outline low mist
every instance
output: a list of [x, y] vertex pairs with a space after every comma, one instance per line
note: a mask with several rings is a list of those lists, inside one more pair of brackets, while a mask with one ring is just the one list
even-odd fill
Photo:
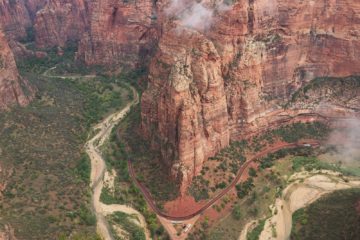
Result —
[[199, 2], [194, 1], [190, 2], [183, 0], [172, 0], [169, 5], [165, 10], [165, 11], [168, 16], [177, 18], [182, 26], [192, 28], [199, 30], [207, 29], [212, 23], [215, 12], [220, 12], [225, 11], [230, 9], [230, 7], [222, 2], [216, 3], [212, 5], [203, 1]]
[[336, 156], [338, 159], [337, 161], [347, 165], [360, 165], [360, 119], [351, 119], [347, 120], [341, 120], [340, 124], [344, 127], [334, 131], [329, 135], [328, 143], [336, 146]]

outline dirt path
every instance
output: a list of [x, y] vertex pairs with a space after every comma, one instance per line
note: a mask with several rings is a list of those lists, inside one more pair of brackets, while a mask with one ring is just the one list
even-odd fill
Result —
[[107, 221], [106, 222], [105, 216], [118, 211], [129, 214], [133, 214], [137, 216], [140, 224], [145, 230], [146, 239], [150, 239], [150, 234], [146, 225], [145, 218], [136, 210], [128, 206], [117, 204], [109, 205], [103, 204], [100, 200], [100, 196], [102, 191], [104, 175], [106, 170], [106, 165], [104, 160], [102, 157], [99, 149], [106, 141], [109, 137], [114, 126], [125, 117], [130, 110], [132, 106], [138, 104], [139, 100], [139, 97], [136, 90], [131, 87], [134, 95], [134, 100], [126, 105], [123, 109], [107, 117], [100, 123], [96, 125], [93, 129], [96, 135], [87, 142], [85, 146], [86, 151], [91, 160], [91, 183], [90, 185], [93, 190], [93, 205], [97, 220], [97, 229], [100, 235], [106, 240], [112, 240], [112, 238]]
[[54, 78], [67, 79], [71, 79], [86, 78], [91, 79], [96, 77], [96, 75], [54, 75], [50, 74], [52, 70], [56, 69], [58, 67], [54, 66], [46, 70], [42, 75], [49, 78]]

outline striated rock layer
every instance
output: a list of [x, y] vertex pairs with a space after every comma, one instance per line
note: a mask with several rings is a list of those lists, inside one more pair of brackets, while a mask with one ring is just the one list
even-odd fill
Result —
[[[204, 160], [229, 144], [228, 117], [226, 107], [226, 99], [223, 81], [221, 74], [221, 60], [213, 43], [200, 33], [183, 28], [179, 30], [171, 30], [166, 32], [161, 39], [158, 52], [150, 66], [149, 87], [142, 97], [142, 114], [144, 131], [147, 137], [154, 137], [153, 146], [160, 149], [165, 163], [171, 170], [173, 175], [187, 182], [195, 175], [199, 173]], [[156, 135], [153, 135], [152, 129], [156, 129]]]
[[[150, 66], [149, 85], [142, 98], [142, 128], [146, 137], [151, 140], [153, 147], [161, 149], [162, 159], [173, 176], [182, 182], [182, 193], [192, 177], [200, 172], [203, 161], [228, 144], [230, 140], [239, 139], [260, 129], [278, 125], [292, 119], [301, 113], [306, 114], [319, 111], [305, 103], [292, 105], [291, 109], [284, 108], [295, 92], [314, 78], [324, 76], [332, 76], [343, 77], [351, 75], [360, 75], [360, 2], [343, 0], [327, 1], [300, 0], [296, 1], [278, 0], [239, 0], [233, 6], [214, 11], [207, 6], [208, 10], [212, 11], [211, 26], [200, 33], [195, 30], [186, 29], [178, 25], [188, 21], [182, 19], [174, 24], [166, 23], [163, 27], [163, 32], [157, 53]], [[343, 115], [354, 111], [349, 108], [338, 112], [332, 104], [325, 108], [327, 113]]]
[[0, 28], [0, 109], [6, 109], [12, 105], [17, 104], [23, 106], [27, 105], [33, 96], [33, 89], [29, 85], [27, 81], [21, 78], [18, 72], [17, 68], [12, 51], [11, 51], [6, 39]]
[[37, 47], [44, 48], [59, 46], [64, 47], [67, 41], [79, 41], [86, 30], [88, 25], [88, 19], [87, 4], [85, 0], [50, 0], [43, 8], [36, 13], [34, 28], [36, 33], [35, 38]]
[[0, 1], [0, 24], [2, 24], [4, 32], [13, 38], [21, 39], [26, 37], [26, 29], [32, 25], [30, 16], [24, 1], [1, 0]]
[[127, 1], [97, 0], [89, 3], [90, 23], [89, 31], [83, 36], [79, 45], [79, 51], [77, 55], [78, 60], [85, 62], [88, 65], [96, 65], [113, 66], [119, 64], [124, 64], [133, 65], [138, 62], [139, 55], [144, 56], [147, 52], [147, 48], [141, 47], [156, 37], [156, 31], [153, 31], [153, 0]]

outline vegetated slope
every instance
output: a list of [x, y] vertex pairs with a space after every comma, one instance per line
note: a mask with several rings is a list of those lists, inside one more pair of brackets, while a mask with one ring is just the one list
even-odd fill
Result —
[[[1, 181], [7, 184], [1, 200], [1, 224], [8, 224], [15, 229], [15, 236], [19, 239], [51, 239], [71, 236], [75, 238], [80, 236], [90, 239], [96, 238], [95, 231], [95, 217], [90, 210], [90, 191], [89, 187], [90, 169], [90, 163], [83, 150], [83, 145], [87, 138], [91, 125], [103, 118], [108, 112], [122, 107], [128, 100], [129, 94], [114, 78], [97, 77], [93, 79], [65, 79], [47, 78], [27, 71], [26, 76], [37, 87], [38, 91], [35, 101], [26, 108], [16, 108], [12, 111], [0, 114], [0, 128], [1, 136], [0, 143], [1, 153], [0, 160], [3, 168]], [[32, 67], [27, 67], [29, 71], [41, 69], [41, 64], [34, 59], [30, 59]], [[25, 62], [23, 66], [29, 66]]]
[[323, 197], [306, 208], [296, 211], [293, 215], [293, 227], [291, 235], [291, 239], [296, 240], [310, 240], [317, 239], [322, 240], [355, 239], [360, 239], [360, 189], [351, 189], [347, 190], [340, 190]]

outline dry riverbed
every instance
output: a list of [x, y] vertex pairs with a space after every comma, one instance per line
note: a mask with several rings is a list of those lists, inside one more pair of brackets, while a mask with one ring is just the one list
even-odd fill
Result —
[[[340, 173], [331, 171], [321, 170], [309, 172], [305, 171], [293, 174], [288, 180], [289, 184], [284, 190], [281, 197], [276, 199], [275, 203], [271, 206], [272, 216], [266, 220], [264, 228], [260, 235], [259, 239], [264, 240], [277, 239], [281, 240], [288, 239], [291, 233], [292, 221], [292, 214], [297, 210], [305, 207], [318, 199], [325, 194], [327, 194], [337, 190], [360, 187], [360, 180], [354, 178], [344, 179]], [[242, 232], [238, 240], [246, 240], [246, 234], [251, 226], [254, 226], [253, 223], [249, 223]]]

